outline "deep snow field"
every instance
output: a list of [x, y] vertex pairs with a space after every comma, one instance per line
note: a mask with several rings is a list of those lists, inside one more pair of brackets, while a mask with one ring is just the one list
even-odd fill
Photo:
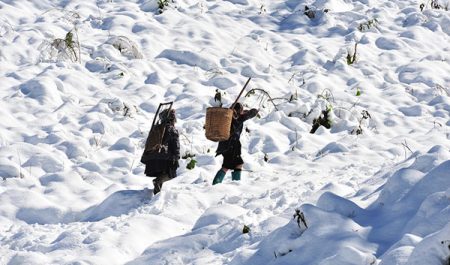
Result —
[[[0, 264], [96, 264], [297, 265], [442, 265], [450, 263], [450, 10], [432, 8], [429, 1], [395, 0], [231, 0], [223, 1], [191, 0], [171, 2], [160, 14], [156, 0], [52, 0], [0, 0]], [[214, 155], [217, 144], [205, 138], [204, 127], [206, 108], [216, 104], [213, 99], [217, 90], [222, 93], [224, 106], [229, 107], [249, 77], [253, 77], [246, 91], [263, 88], [273, 99], [273, 103], [259, 92], [240, 99], [250, 108], [260, 108], [260, 117], [247, 121], [241, 137], [244, 165], [242, 180], [233, 183], [229, 172], [222, 184], [212, 186], [212, 180], [223, 159]], [[193, 170], [185, 168], [191, 158], [181, 159], [177, 178], [165, 183], [160, 194], [152, 195], [152, 179], [144, 176], [144, 167], [139, 161], [158, 103], [172, 101], [177, 113], [182, 155], [192, 154], [197, 163]], [[331, 109], [332, 129], [321, 127], [314, 134], [310, 133], [313, 120], [326, 108]], [[356, 61], [347, 64], [347, 54], [353, 55], [357, 42]], [[296, 210], [303, 213], [307, 227], [296, 216]], [[303, 14], [307, 5], [314, 16]], [[439, 5], [450, 7], [449, 2], [440, 0]], [[69, 30], [73, 42], [65, 42]], [[244, 225], [251, 229], [243, 234]]]

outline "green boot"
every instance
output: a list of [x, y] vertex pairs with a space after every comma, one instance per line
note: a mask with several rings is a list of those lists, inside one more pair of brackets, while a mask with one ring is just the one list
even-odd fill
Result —
[[232, 173], [232, 180], [235, 181], [239, 181], [241, 178], [241, 169], [235, 169]]
[[216, 174], [216, 175], [213, 181], [212, 185], [214, 185], [222, 182], [225, 176], [226, 172], [224, 172], [221, 168]]

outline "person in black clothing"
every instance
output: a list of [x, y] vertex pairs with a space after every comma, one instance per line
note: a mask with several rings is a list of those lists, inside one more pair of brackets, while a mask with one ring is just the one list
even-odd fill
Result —
[[233, 108], [234, 112], [231, 126], [230, 131], [230, 138], [227, 140], [219, 142], [218, 147], [216, 151], [216, 156], [223, 155], [223, 162], [222, 167], [216, 174], [212, 184], [214, 185], [222, 182], [228, 170], [231, 169], [233, 170], [232, 175], [232, 180], [236, 180], [236, 181], [241, 179], [241, 173], [244, 162], [241, 156], [241, 149], [240, 136], [243, 129], [243, 122], [254, 117], [258, 114], [258, 109], [244, 110], [242, 103], [236, 103]]
[[175, 127], [176, 117], [174, 109], [166, 110], [160, 113], [159, 117], [161, 122], [157, 124], [150, 134], [159, 132], [163, 134], [161, 144], [158, 144], [152, 147], [148, 145], [152, 136], [147, 137], [146, 149], [140, 161], [146, 165], [145, 172], [146, 176], [152, 177], [156, 177], [153, 181], [154, 188], [153, 193], [156, 194], [160, 191], [164, 182], [176, 177], [176, 170], [179, 166], [178, 161], [180, 158], [180, 154], [179, 133]]

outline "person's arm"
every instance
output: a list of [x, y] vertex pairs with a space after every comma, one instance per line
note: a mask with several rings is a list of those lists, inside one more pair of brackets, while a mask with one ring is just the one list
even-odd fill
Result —
[[176, 161], [180, 159], [180, 152], [179, 135], [177, 130], [173, 127], [169, 127], [168, 129], [169, 129], [168, 133], [169, 133], [168, 145], [168, 149], [169, 153], [170, 154], [173, 161]]
[[247, 111], [244, 111], [243, 115], [241, 115], [240, 119], [241, 121], [245, 121], [249, 119], [253, 118], [258, 114], [258, 110], [254, 108]]

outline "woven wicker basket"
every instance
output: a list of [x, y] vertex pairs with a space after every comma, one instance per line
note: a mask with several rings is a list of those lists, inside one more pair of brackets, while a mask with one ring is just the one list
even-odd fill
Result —
[[228, 108], [212, 107], [206, 109], [206, 113], [205, 134], [207, 139], [217, 142], [220, 141], [228, 140], [230, 136], [230, 132], [231, 124], [232, 120], [233, 110]]

